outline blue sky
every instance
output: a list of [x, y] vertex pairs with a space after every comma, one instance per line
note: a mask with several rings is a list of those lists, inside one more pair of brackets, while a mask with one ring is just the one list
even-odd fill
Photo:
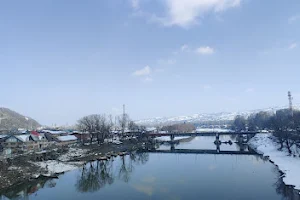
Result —
[[126, 104], [127, 110], [132, 119], [140, 119], [158, 116], [170, 116], [229, 111], [240, 111], [287, 105], [287, 91], [291, 90], [294, 97], [294, 103], [300, 103], [300, 0], [263, 0], [141, 0], [46, 0], [4, 1], [0, 2], [0, 78], [1, 91], [0, 106], [7, 107], [32, 117], [44, 124], [74, 124], [78, 118], [88, 114], [103, 113], [116, 115], [121, 112], [122, 104]]

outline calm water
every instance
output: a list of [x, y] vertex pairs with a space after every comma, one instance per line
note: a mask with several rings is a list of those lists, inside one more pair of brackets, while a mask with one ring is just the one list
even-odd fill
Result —
[[[246, 200], [274, 200], [287, 199], [300, 200], [298, 192], [289, 187], [286, 187], [282, 182], [276, 167], [269, 162], [256, 155], [221, 155], [169, 154], [144, 153], [129, 155], [123, 158], [117, 158], [113, 161], [88, 163], [85, 167], [67, 173], [54, 180], [40, 180], [34, 183], [28, 183], [7, 191], [3, 194], [2, 199], [16, 199], [59, 200], [71, 199], [75, 200], [90, 199], [108, 199], [112, 200], [121, 199], [139, 200], [143, 199], [174, 200], [184, 199], [193, 200], [214, 200], [222, 199], [235, 200], [239, 199]], [[214, 137], [198, 137], [191, 141], [177, 145], [175, 148], [180, 149], [215, 149], [214, 141]], [[226, 150], [235, 151], [241, 149], [236, 144], [230, 145], [221, 144], [220, 150]], [[170, 149], [170, 146], [161, 146], [160, 149]], [[221, 140], [229, 140], [229, 137], [223, 136]]]

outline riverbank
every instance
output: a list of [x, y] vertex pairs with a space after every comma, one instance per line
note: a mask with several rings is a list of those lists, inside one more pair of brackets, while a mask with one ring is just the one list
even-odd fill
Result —
[[138, 148], [142, 148], [148, 145], [148, 143], [144, 141], [130, 140], [124, 140], [121, 144], [105, 143], [100, 145], [96, 144], [84, 146], [79, 144], [71, 146], [65, 151], [59, 152], [57, 150], [53, 150], [55, 155], [51, 159], [42, 161], [36, 161], [31, 158], [35, 157], [30, 155], [25, 154], [16, 156], [8, 162], [7, 160], [0, 160], [0, 191], [4, 190], [13, 186], [42, 177], [54, 177], [62, 173], [73, 170], [81, 166], [85, 163], [90, 161], [94, 161], [100, 159], [108, 159], [114, 156], [121, 155], [125, 152], [129, 152], [137, 150]]
[[257, 153], [258, 153], [269, 158], [270, 161], [276, 165], [283, 174], [283, 182], [287, 185], [295, 186], [294, 187], [295, 189], [300, 190], [300, 157], [300, 152], [295, 149], [293, 151], [293, 155], [289, 155], [288, 151], [284, 150], [286, 149], [281, 150], [277, 150], [279, 149], [279, 145], [276, 141], [272, 134], [257, 134], [256, 136], [251, 139], [248, 143], [250, 147], [257, 151]]

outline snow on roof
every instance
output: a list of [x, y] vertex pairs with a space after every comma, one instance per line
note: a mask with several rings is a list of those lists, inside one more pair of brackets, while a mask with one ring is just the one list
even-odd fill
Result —
[[70, 135], [66, 136], [61, 136], [57, 137], [58, 140], [62, 142], [65, 141], [72, 141], [77, 140], [77, 137], [73, 135]]
[[30, 137], [30, 134], [25, 134], [23, 135], [15, 135], [16, 138], [23, 142], [28, 142]]
[[0, 139], [7, 137], [7, 135], [0, 135]]
[[146, 131], [155, 131], [157, 129], [154, 127], [148, 127], [147, 126]]
[[66, 132], [66, 131], [52, 130], [43, 130], [42, 132], [54, 134], [65, 134]]

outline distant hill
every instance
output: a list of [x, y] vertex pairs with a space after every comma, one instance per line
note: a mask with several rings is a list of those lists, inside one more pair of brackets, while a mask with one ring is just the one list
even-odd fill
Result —
[[[287, 108], [287, 106], [282, 106], [284, 107], [276, 107], [261, 109], [248, 111], [240, 112], [230, 112], [210, 113], [206, 113], [190, 115], [185, 116], [167, 117], [159, 117], [148, 119], [134, 121], [139, 125], [152, 126], [172, 125], [173, 124], [186, 122], [190, 123], [194, 123], [213, 122], [226, 122], [234, 120], [235, 116], [237, 115], [241, 115], [245, 117], [248, 117], [249, 115], [263, 111], [273, 112], [277, 110]], [[294, 108], [295, 109], [299, 110], [300, 106], [300, 105], [295, 105]]]
[[35, 129], [41, 126], [36, 120], [32, 119], [29, 117], [24, 116], [18, 113], [7, 108], [4, 108], [0, 107], [0, 130], [7, 130], [20, 128], [29, 129]]

